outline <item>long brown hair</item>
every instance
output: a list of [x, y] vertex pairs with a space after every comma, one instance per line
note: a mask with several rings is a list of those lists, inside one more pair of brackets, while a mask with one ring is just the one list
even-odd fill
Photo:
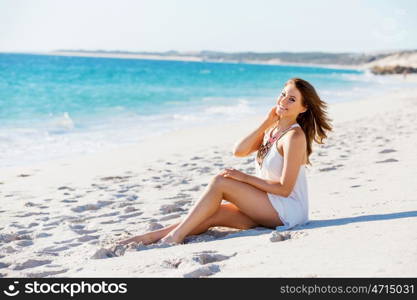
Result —
[[313, 141], [319, 144], [324, 144], [323, 140], [327, 138], [327, 132], [332, 130], [332, 127], [330, 123], [331, 119], [328, 118], [326, 108], [327, 110], [327, 103], [320, 99], [314, 87], [307, 81], [300, 78], [290, 78], [285, 84], [285, 86], [289, 84], [294, 84], [301, 94], [302, 96], [302, 104], [308, 109], [304, 112], [299, 114], [296, 120], [303, 130], [306, 136], [307, 142], [307, 164], [311, 165], [309, 158], [312, 152], [312, 145]]

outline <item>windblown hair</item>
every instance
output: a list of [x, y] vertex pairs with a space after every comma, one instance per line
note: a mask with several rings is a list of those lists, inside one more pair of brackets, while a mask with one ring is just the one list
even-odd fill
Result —
[[296, 120], [297, 122], [302, 128], [306, 136], [307, 142], [307, 164], [311, 166], [309, 158], [312, 152], [312, 145], [313, 141], [319, 144], [324, 144], [323, 140], [327, 138], [327, 132], [332, 130], [332, 126], [330, 123], [331, 119], [328, 118], [326, 108], [327, 110], [327, 103], [320, 99], [314, 87], [308, 82], [300, 78], [291, 78], [285, 83], [285, 87], [289, 84], [294, 84], [301, 94], [302, 96], [302, 104], [308, 109], [304, 112], [299, 114]]

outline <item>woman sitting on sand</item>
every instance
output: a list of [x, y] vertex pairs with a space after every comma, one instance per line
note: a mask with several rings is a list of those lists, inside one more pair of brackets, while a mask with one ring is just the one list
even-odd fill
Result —
[[[160, 241], [164, 243], [180, 243], [189, 235], [196, 235], [207, 231], [210, 227], [221, 226], [242, 229], [248, 229], [258, 226], [272, 228], [283, 226], [287, 229], [304, 224], [308, 221], [308, 195], [305, 169], [312, 151], [313, 140], [321, 144], [327, 136], [326, 131], [332, 130], [326, 111], [327, 104], [319, 98], [313, 86], [308, 82], [299, 78], [292, 78], [286, 82], [282, 92], [264, 120], [253, 132], [236, 144], [233, 154], [238, 157], [245, 157], [257, 151], [255, 162], [256, 168], [256, 177], [234, 169], [225, 169], [212, 178], [204, 193], [187, 215], [181, 222], [119, 242], [119, 244], [127, 244], [132, 242], [141, 243], [146, 245]], [[230, 203], [221, 203], [225, 200]]]

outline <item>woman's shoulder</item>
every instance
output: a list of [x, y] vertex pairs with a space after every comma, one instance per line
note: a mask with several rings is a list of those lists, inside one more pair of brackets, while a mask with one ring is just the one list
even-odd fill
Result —
[[293, 132], [296, 132], [294, 134], [305, 138], [306, 136], [304, 130], [300, 127], [302, 126], [297, 126], [292, 129], [294, 129]]
[[291, 129], [286, 136], [286, 142], [294, 142], [298, 144], [299, 143], [306, 143], [306, 136], [302, 128], [297, 126]]

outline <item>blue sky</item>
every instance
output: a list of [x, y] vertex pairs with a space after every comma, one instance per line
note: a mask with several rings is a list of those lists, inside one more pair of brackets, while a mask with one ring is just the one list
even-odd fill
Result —
[[59, 49], [114, 50], [143, 51], [166, 51], [171, 50], [188, 51], [213, 50], [233, 52], [244, 51], [271, 52], [286, 51], [368, 52], [407, 49], [417, 49], [417, 0], [351, 0], [347, 1], [313, 0], [284, 1], [260, 0], [253, 1], [237, 0], [117, 0], [112, 1], [100, 0], [0, 0], [0, 51], [47, 51]]

